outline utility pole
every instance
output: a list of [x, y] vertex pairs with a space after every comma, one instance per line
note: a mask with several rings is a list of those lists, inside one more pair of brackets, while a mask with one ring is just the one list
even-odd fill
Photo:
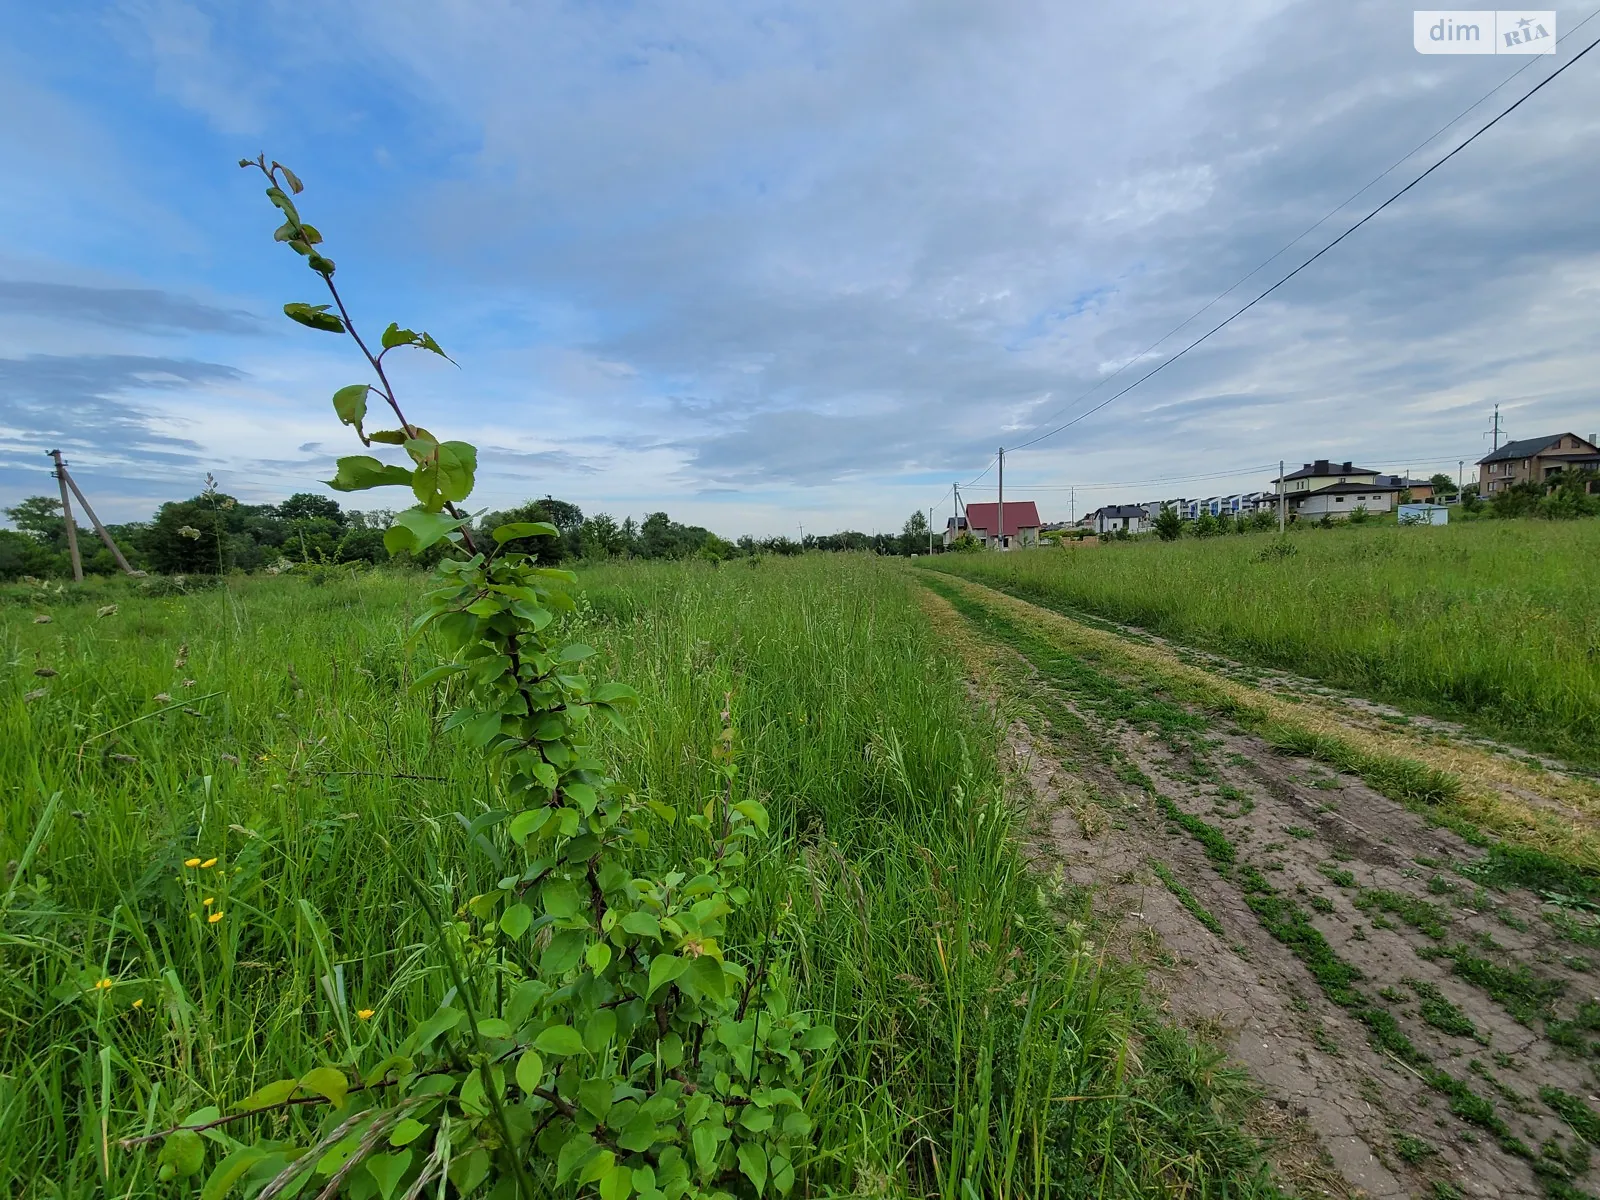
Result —
[[998, 450], [997, 532], [996, 548], [1004, 550], [1004, 502], [1003, 483], [1004, 461], [1004, 450], [1002, 446]]
[[49, 452], [55, 464], [55, 475], [58, 480], [68, 545], [75, 583], [83, 583], [83, 573], [81, 559], [77, 542], [76, 529], [68, 492], [67, 476], [62, 463], [60, 451], [56, 449]]
[[1278, 526], [1280, 537], [1285, 533], [1285, 501], [1284, 460], [1280, 460], [1280, 473], [1277, 481], [1278, 487], [1279, 503]]
[[1075, 484], [1069, 487], [1069, 524], [1075, 524], [1076, 520], [1075, 511]]
[[98, 536], [109, 551], [120, 568], [131, 577], [139, 574], [131, 566], [93, 510], [82, 490], [63, 466], [60, 472], [83, 508]]
[[1458, 460], [1457, 496], [1459, 496], [1463, 487], [1462, 479], [1464, 471], [1464, 460]]
[[1498, 451], [1498, 444], [1501, 432], [1501, 423], [1498, 403], [1494, 407], [1494, 413], [1491, 433], [1492, 439], [1492, 452]]
[[930, 557], [933, 553], [933, 521], [934, 511], [931, 507], [928, 511], [928, 538], [929, 536], [928, 550]]

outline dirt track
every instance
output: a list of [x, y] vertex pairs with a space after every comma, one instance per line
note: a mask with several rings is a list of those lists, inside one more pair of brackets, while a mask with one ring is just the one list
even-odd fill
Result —
[[[1265, 1089], [1262, 1131], [1279, 1136], [1278, 1165], [1285, 1184], [1305, 1195], [1430, 1196], [1440, 1195], [1525, 1196], [1591, 1195], [1585, 1133], [1597, 1134], [1595, 1055], [1600, 1049], [1600, 955], [1593, 915], [1572, 898], [1479, 882], [1485, 851], [1352, 776], [1279, 751], [1219, 715], [1174, 702], [1142, 672], [1120, 670], [1115, 651], [1063, 658], [1067, 619], [971, 584], [948, 584], [965, 615], [930, 593], [929, 612], [965, 655], [986, 693], [1018, 706], [1010, 737], [1018, 774], [1033, 794], [1034, 858], [1042, 872], [1059, 870], [1067, 884], [1093, 891], [1097, 910], [1134, 954], [1151, 964], [1151, 981], [1178, 1020], [1228, 1047]], [[1551, 776], [1552, 803], [1570, 820], [1572, 780]], [[1341, 702], [1354, 727], [1374, 719], [1371, 708]], [[1416, 733], [1431, 748], [1448, 732], [1429, 725]], [[976, 637], [974, 621], [1000, 621]]]

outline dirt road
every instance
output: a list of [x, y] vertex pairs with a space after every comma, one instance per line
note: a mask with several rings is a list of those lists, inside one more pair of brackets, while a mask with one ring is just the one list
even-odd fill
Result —
[[1600, 881], [1533, 846], [1586, 850], [1600, 805], [1595, 784], [1434, 722], [1416, 722], [1379, 707], [1175, 650], [1149, 638], [1076, 620], [929, 571], [927, 609], [986, 694], [1013, 713], [1010, 744], [1034, 805], [1034, 863], [1069, 886], [1093, 891], [1097, 910], [1131, 955], [1143, 958], [1175, 1019], [1227, 1047], [1263, 1086], [1262, 1131], [1276, 1139], [1279, 1175], [1303, 1196], [1591, 1196], [1589, 1144], [1599, 1144]]

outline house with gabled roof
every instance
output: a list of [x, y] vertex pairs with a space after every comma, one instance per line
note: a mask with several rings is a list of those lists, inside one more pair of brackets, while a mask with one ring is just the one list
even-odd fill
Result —
[[[1515, 484], [1530, 482], [1545, 484], [1556, 474], [1570, 470], [1600, 471], [1600, 447], [1594, 434], [1587, 440], [1569, 432], [1508, 442], [1479, 461], [1479, 493], [1486, 498]], [[1588, 491], [1600, 494], [1600, 475], [1588, 482]]]
[[948, 548], [960, 534], [969, 532], [988, 548], [1008, 549], [1038, 547], [1041, 522], [1034, 501], [1007, 501], [1004, 506], [1004, 529], [999, 529], [999, 503], [969, 503], [965, 505], [965, 516], [948, 518], [943, 541]]

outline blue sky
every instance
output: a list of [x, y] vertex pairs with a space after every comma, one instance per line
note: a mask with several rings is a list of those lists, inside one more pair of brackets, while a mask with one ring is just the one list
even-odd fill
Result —
[[[207, 471], [244, 499], [275, 500], [330, 476], [334, 456], [359, 450], [327, 404], [334, 389], [363, 378], [350, 344], [286, 322], [282, 302], [322, 299], [299, 259], [270, 241], [274, 215], [237, 158], [264, 150], [306, 179], [301, 213], [322, 229], [360, 325], [429, 328], [461, 365], [413, 356], [396, 381], [414, 419], [482, 448], [481, 506], [552, 493], [619, 516], [661, 509], [729, 534], [894, 527], [1014, 444], [1128, 363], [1127, 380], [1156, 340], [1529, 60], [1415, 55], [1409, 9], [1386, 3], [1179, 4], [919, 3], [475, 3], [5, 4], [0, 60], [6, 237], [0, 249], [0, 505], [52, 488], [42, 452], [60, 445], [104, 516], [129, 520], [199, 488]], [[1594, 319], [1600, 280], [1600, 51], [1596, 51], [1414, 192], [1226, 332], [1106, 410], [1007, 461], [1008, 495], [1037, 499], [1047, 520], [1088, 505], [1263, 486], [1262, 464], [1327, 456], [1429, 472], [1477, 457], [1496, 401], [1512, 436], [1600, 428]], [[1597, 34], [1595, 20], [1295, 250], [1292, 263]], [[1561, 8], [1559, 33], [1587, 14]]]

